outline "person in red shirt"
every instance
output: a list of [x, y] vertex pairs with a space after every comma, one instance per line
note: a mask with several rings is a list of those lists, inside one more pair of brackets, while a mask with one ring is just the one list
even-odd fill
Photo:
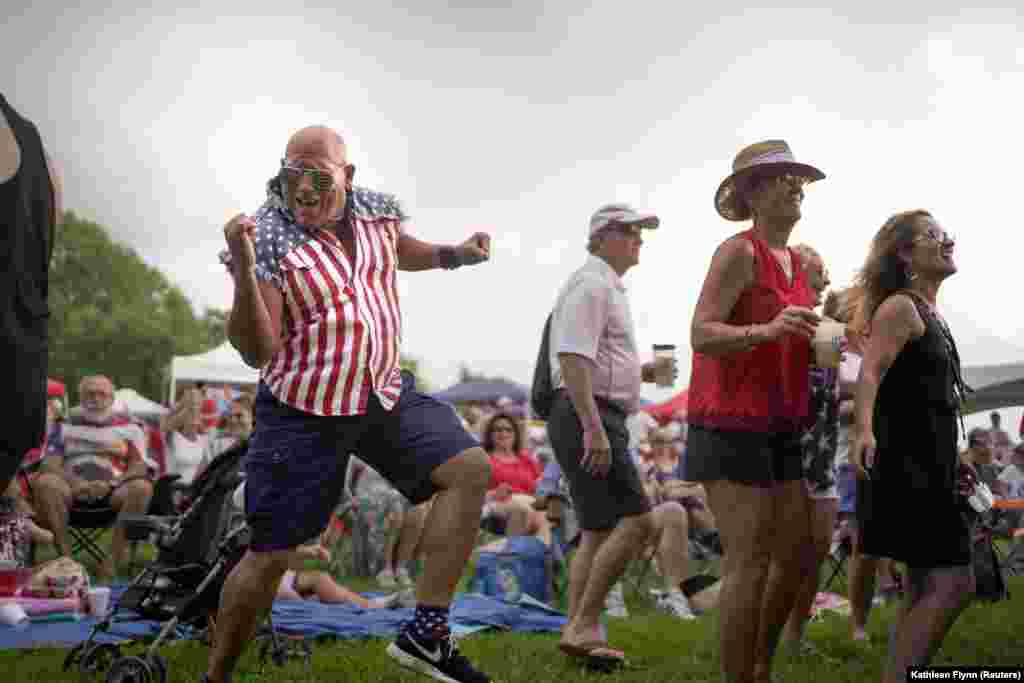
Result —
[[496, 413], [486, 424], [482, 433], [482, 446], [487, 453], [491, 467], [491, 476], [481, 522], [483, 528], [498, 534], [511, 536], [539, 534], [546, 543], [550, 532], [549, 525], [543, 513], [533, 509], [534, 492], [543, 470], [535, 458], [524, 448], [521, 430], [517, 420], [506, 413]]
[[728, 238], [716, 249], [691, 324], [692, 368], [687, 415], [689, 426], [684, 479], [703, 483], [726, 551], [720, 602], [720, 643], [723, 678], [732, 681], [767, 681], [781, 631], [794, 603], [803, 576], [810, 568], [803, 549], [810, 542], [808, 509], [805, 501], [800, 436], [808, 419], [810, 382], [810, 342], [820, 317], [811, 310], [814, 300], [799, 256], [787, 243], [801, 215], [805, 184], [825, 178], [819, 169], [795, 161], [788, 145], [779, 139], [749, 145], [734, 158], [733, 173], [722, 182], [714, 200], [720, 216], [731, 221], [754, 220], [750, 228]]

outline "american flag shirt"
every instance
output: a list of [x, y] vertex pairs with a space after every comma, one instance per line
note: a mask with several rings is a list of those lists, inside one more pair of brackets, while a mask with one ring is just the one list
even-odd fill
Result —
[[[272, 282], [283, 294], [282, 347], [261, 370], [261, 379], [279, 401], [305, 412], [329, 417], [365, 414], [370, 396], [375, 393], [384, 408], [390, 410], [397, 401], [401, 390], [399, 359], [401, 320], [397, 288], [398, 240], [406, 216], [396, 198], [356, 186], [347, 194], [356, 251], [350, 259], [337, 236], [326, 229], [307, 229], [296, 223], [283, 198], [276, 178], [268, 183], [268, 199], [253, 216], [256, 226], [254, 243], [256, 258], [255, 274], [259, 281]], [[228, 252], [222, 252], [221, 261], [230, 266]]]

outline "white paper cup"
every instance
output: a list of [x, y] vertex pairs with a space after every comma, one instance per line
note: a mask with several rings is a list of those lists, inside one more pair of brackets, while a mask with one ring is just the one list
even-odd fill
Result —
[[0, 604], [0, 624], [7, 626], [18, 626], [28, 621], [29, 617], [23, 608], [18, 603], [11, 601]]
[[96, 587], [89, 590], [87, 596], [87, 603], [90, 614], [101, 617], [105, 616], [109, 608], [110, 602], [110, 587]]
[[822, 320], [817, 325], [812, 343], [815, 356], [816, 366], [823, 368], [836, 368], [840, 365], [842, 341], [846, 335], [846, 328], [844, 324], [828, 320]]

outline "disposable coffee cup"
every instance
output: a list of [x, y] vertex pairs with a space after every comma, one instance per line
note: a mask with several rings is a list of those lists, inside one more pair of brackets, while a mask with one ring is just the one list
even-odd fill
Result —
[[94, 587], [89, 590], [87, 596], [87, 604], [89, 613], [95, 616], [101, 617], [105, 616], [109, 608], [110, 602], [110, 587]]
[[654, 344], [653, 351], [655, 366], [655, 381], [657, 386], [662, 387], [671, 387], [674, 383], [676, 347], [674, 344]]
[[828, 320], [821, 320], [817, 325], [812, 343], [815, 355], [816, 366], [823, 368], [837, 368], [841, 361], [841, 352], [843, 340], [846, 335], [846, 328], [844, 324]]
[[12, 601], [0, 603], [0, 624], [7, 626], [12, 626], [17, 627], [28, 623], [29, 618], [27, 614], [20, 604]]

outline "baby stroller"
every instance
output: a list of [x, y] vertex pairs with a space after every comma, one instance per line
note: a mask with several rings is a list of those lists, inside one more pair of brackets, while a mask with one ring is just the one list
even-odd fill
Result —
[[[185, 510], [178, 517], [134, 516], [124, 521], [128, 534], [150, 533], [158, 550], [157, 559], [132, 581], [106, 616], [93, 627], [88, 638], [73, 649], [65, 658], [64, 670], [78, 669], [83, 676], [105, 674], [107, 683], [167, 683], [167, 663], [158, 653], [160, 646], [175, 637], [181, 627], [202, 631], [216, 612], [225, 578], [247, 550], [249, 539], [248, 526], [232, 517], [231, 496], [244, 478], [241, 468], [247, 445], [243, 442], [219, 455], [186, 490]], [[113, 623], [144, 620], [162, 622], [162, 629], [139, 655], [124, 656], [121, 643], [96, 642], [96, 635], [109, 631]], [[260, 656], [263, 663], [269, 656], [280, 666], [291, 656], [302, 656], [309, 667], [311, 651], [304, 639], [296, 650], [294, 642], [275, 633], [268, 614], [267, 623], [257, 637], [262, 640]]]

